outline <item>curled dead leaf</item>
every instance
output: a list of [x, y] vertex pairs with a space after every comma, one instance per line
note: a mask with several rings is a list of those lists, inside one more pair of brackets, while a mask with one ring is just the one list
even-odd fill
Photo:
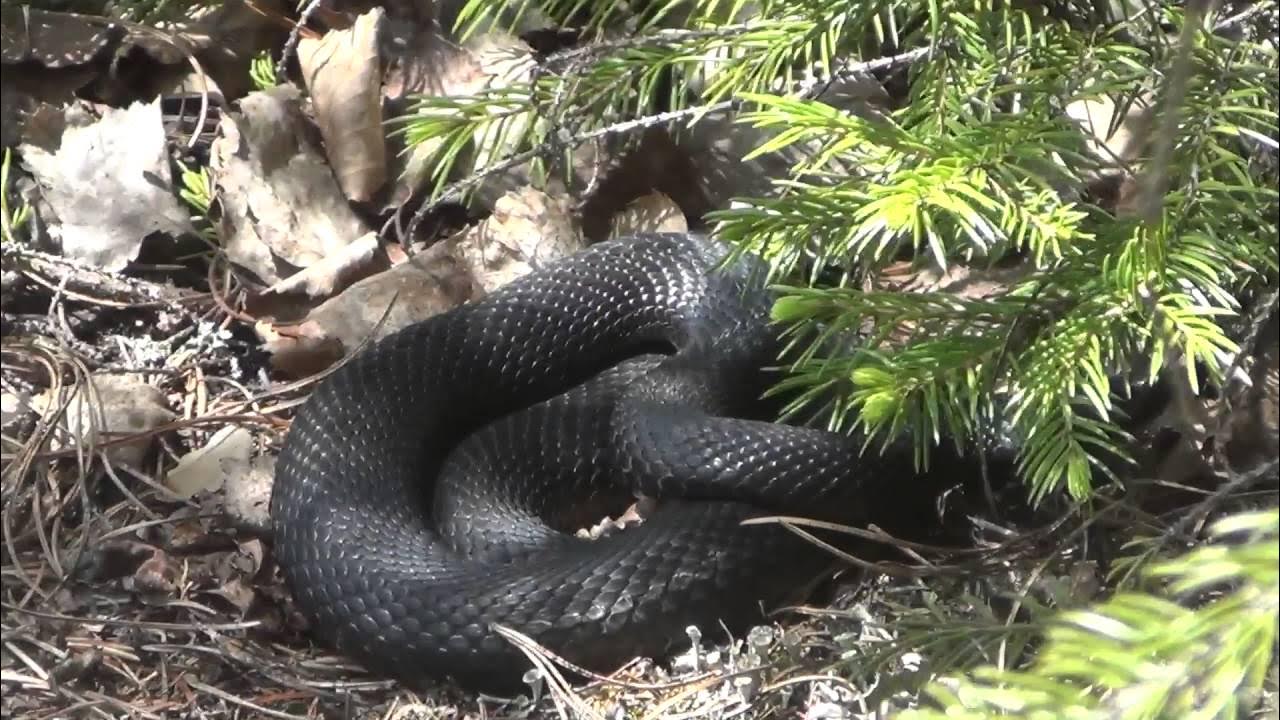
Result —
[[[255, 327], [272, 357], [272, 366], [284, 376], [294, 378], [309, 376], [326, 368], [357, 347], [367, 338], [376, 339], [478, 296], [479, 292], [467, 269], [447, 252], [448, 248], [443, 243], [420, 253], [386, 271], [357, 282], [313, 309], [305, 321], [287, 326], [259, 323]], [[378, 323], [385, 313], [387, 319], [379, 329]]]
[[227, 254], [234, 263], [254, 273], [263, 284], [271, 285], [340, 251], [370, 231], [348, 204], [327, 163], [309, 139], [309, 127], [301, 111], [301, 97], [296, 88], [281, 86], [250, 94], [240, 101], [238, 110], [223, 113], [219, 136], [212, 145], [210, 166], [223, 212], [221, 219]]
[[382, 87], [378, 37], [386, 14], [382, 8], [374, 8], [361, 15], [350, 29], [330, 31], [318, 39], [304, 38], [298, 42], [297, 53], [305, 84], [311, 97], [317, 120], [325, 142], [325, 150], [345, 196], [357, 201], [369, 201], [386, 181], [386, 150], [381, 111]]

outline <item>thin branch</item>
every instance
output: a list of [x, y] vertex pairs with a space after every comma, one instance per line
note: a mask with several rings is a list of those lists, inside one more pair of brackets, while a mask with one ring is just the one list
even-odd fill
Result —
[[[447, 186], [429, 202], [425, 202], [415, 212], [408, 225], [399, 236], [406, 247], [425, 217], [443, 205], [460, 200], [468, 189], [491, 176], [530, 161], [539, 156], [550, 156], [601, 138], [650, 128], [690, 118], [697, 120], [709, 114], [736, 109], [740, 103], [736, 100], [727, 100], [708, 105], [701, 105], [642, 117], [621, 122], [562, 139], [556, 139], [516, 154], [500, 162], [493, 164]], [[935, 51], [935, 47], [931, 45], [895, 55], [863, 62], [847, 64], [827, 78], [802, 84], [797, 89], [795, 96], [807, 98], [816, 97], [837, 81], [868, 73], [904, 66], [923, 58]], [[393, 214], [380, 229], [380, 234], [385, 237], [398, 225], [398, 214]]]

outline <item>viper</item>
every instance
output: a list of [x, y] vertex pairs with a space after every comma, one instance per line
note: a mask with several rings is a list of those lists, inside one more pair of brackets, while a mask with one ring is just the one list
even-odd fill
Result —
[[[780, 406], [766, 391], [777, 383], [784, 342], [769, 316], [776, 297], [766, 283], [763, 262], [747, 253], [735, 257], [717, 240], [693, 234], [649, 234], [602, 242], [532, 272], [482, 298], [389, 334], [320, 382], [292, 421], [278, 460], [271, 506], [275, 557], [297, 604], [319, 639], [376, 671], [418, 685], [445, 676], [476, 689], [514, 689], [531, 663], [493, 627], [508, 626], [585, 668], [606, 672], [635, 656], [659, 657], [687, 643], [686, 628], [742, 630], [829, 562], [829, 556], [777, 524], [742, 524], [748, 518], [781, 513], [829, 517], [852, 523], [900, 518], [914, 496], [910, 462], [882, 458], [846, 434], [776, 422]], [[573, 531], [639, 498], [653, 498], [658, 506], [639, 526], [592, 540]]]

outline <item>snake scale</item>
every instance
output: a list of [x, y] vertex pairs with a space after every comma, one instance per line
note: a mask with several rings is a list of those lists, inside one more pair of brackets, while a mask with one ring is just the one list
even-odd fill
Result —
[[[777, 525], [742, 526], [741, 520], [760, 514], [825, 514], [856, 522], [903, 500], [910, 465], [890, 466], [846, 435], [772, 422], [779, 407], [762, 399], [783, 346], [768, 316], [775, 297], [762, 281], [760, 261], [748, 255], [727, 264], [721, 243], [695, 234], [649, 234], [604, 242], [544, 266], [476, 301], [390, 334], [321, 381], [293, 420], [279, 457], [271, 506], [275, 556], [296, 602], [320, 640], [379, 672], [416, 684], [447, 676], [470, 688], [514, 689], [531, 663], [491, 626], [509, 626], [584, 667], [606, 672], [634, 656], [658, 657], [687, 643], [685, 627], [742, 629], [829, 561], [829, 557]], [[639, 526], [595, 540], [579, 539], [572, 531], [624, 506], [640, 494], [658, 499], [659, 508]]]

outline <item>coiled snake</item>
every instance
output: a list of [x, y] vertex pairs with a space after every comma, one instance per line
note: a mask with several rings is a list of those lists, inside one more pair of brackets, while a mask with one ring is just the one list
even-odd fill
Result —
[[[726, 250], [714, 241], [690, 234], [640, 236], [602, 243], [533, 272], [486, 297], [389, 335], [321, 382], [295, 417], [278, 461], [271, 508], [277, 560], [298, 605], [321, 639], [377, 671], [417, 683], [444, 675], [480, 689], [514, 688], [529, 661], [490, 627], [496, 623], [513, 628], [587, 668], [606, 671], [635, 655], [658, 656], [680, 646], [691, 623], [711, 632], [752, 622], [828, 559], [812, 546], [774, 525], [740, 526], [751, 515], [838, 509], [849, 520], [886, 505], [905, 481], [844, 435], [771, 423], [777, 408], [760, 400], [782, 347], [768, 317], [773, 299], [750, 257], [718, 269]], [[578, 539], [571, 531], [625, 505], [637, 492], [660, 499], [661, 507], [639, 527], [596, 540]]]

